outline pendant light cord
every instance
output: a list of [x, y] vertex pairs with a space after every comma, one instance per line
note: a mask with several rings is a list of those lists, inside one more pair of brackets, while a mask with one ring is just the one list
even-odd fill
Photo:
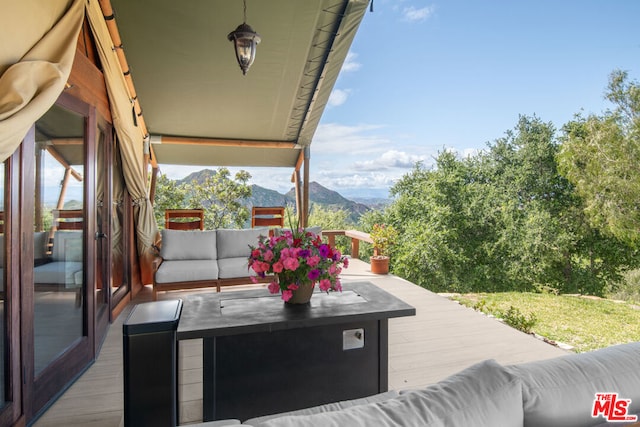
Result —
[[247, 19], [246, 17], [247, 13], [246, 0], [243, 0], [243, 9], [244, 23], [246, 24]]

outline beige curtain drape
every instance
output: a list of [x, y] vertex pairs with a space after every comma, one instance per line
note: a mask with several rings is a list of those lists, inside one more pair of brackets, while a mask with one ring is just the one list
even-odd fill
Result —
[[72, 67], [79, 33], [83, 19], [84, 0], [0, 0], [0, 161], [6, 160], [18, 147], [29, 129], [54, 103], [64, 88]]
[[98, 0], [88, 0], [87, 15], [96, 42], [99, 55], [101, 60], [109, 98], [113, 123], [120, 142], [123, 172], [127, 188], [134, 201], [134, 217], [137, 236], [137, 248], [143, 272], [143, 283], [151, 283], [150, 271], [146, 269], [152, 256], [150, 249], [156, 238], [157, 230], [152, 206], [148, 196], [147, 189], [143, 148], [145, 135], [140, 127], [136, 126], [132, 112], [133, 104], [115, 51]]

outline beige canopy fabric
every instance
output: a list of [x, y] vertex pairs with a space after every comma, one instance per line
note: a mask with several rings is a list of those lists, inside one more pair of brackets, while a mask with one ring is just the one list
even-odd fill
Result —
[[[143, 266], [147, 264], [144, 260], [151, 255], [149, 251], [155, 240], [157, 229], [152, 206], [147, 193], [144, 154], [143, 149], [145, 136], [142, 129], [134, 121], [132, 111], [133, 101], [130, 95], [100, 6], [98, 0], [89, 0], [87, 8], [87, 14], [92, 31], [96, 41], [98, 53], [102, 64], [110, 103], [113, 122], [120, 144], [123, 172], [127, 188], [134, 201], [134, 217], [137, 236], [137, 250]], [[143, 270], [143, 281], [149, 284], [149, 277], [144, 276], [150, 272]]]
[[19, 0], [2, 0], [0, 19], [0, 69], [0, 161], [6, 160], [18, 147], [29, 129], [55, 102], [62, 91], [71, 71], [79, 33], [83, 19], [84, 0]]

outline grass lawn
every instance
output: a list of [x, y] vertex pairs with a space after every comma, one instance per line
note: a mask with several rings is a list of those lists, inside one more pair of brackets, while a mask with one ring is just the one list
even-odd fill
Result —
[[479, 308], [486, 313], [495, 315], [506, 312], [511, 306], [526, 319], [535, 316], [536, 321], [532, 327], [532, 331], [549, 339], [573, 346], [576, 352], [583, 352], [626, 342], [640, 341], [640, 307], [626, 303], [603, 299], [564, 295], [508, 292], [506, 293], [488, 293], [456, 295], [451, 298], [466, 306]]

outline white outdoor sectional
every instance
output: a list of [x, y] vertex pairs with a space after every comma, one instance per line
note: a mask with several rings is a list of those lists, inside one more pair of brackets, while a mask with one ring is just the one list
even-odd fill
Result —
[[[464, 426], [487, 427], [573, 427], [638, 425], [634, 418], [640, 415], [640, 341], [611, 347], [587, 353], [569, 355], [547, 360], [508, 366], [503, 366], [491, 360], [476, 364], [436, 384], [420, 389], [400, 392], [392, 391], [362, 399], [338, 402], [292, 412], [265, 416], [244, 421], [244, 425], [256, 427], [407, 427]], [[198, 425], [202, 427], [240, 425], [240, 420], [223, 420]], [[619, 420], [607, 420], [607, 415]], [[619, 419], [628, 416], [628, 422]]]

